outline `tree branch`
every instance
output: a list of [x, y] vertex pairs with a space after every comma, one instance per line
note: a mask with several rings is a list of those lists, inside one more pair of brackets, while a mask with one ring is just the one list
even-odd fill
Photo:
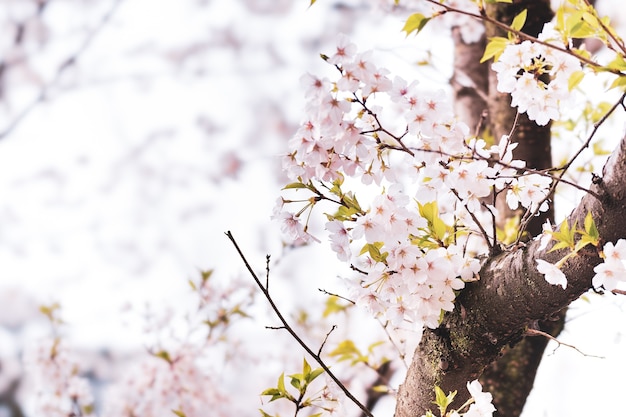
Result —
[[320, 356], [313, 351], [298, 335], [293, 328], [289, 325], [272, 298], [267, 288], [263, 286], [260, 280], [248, 262], [231, 232], [227, 230], [226, 235], [232, 243], [253, 279], [266, 298], [272, 309], [274, 311], [282, 325], [275, 329], [285, 329], [296, 341], [324, 370], [328, 375], [339, 387], [350, 400], [361, 409], [364, 415], [368, 417], [374, 417], [368, 409], [360, 401], [356, 399], [340, 380], [332, 372]]
[[[499, 356], [503, 347], [518, 342], [533, 322], [553, 316], [590, 288], [595, 266], [602, 261], [595, 250], [580, 251], [578, 255], [569, 259], [561, 268], [568, 278], [568, 285], [566, 289], [548, 284], [543, 275], [536, 270], [536, 259], [543, 259], [554, 263], [564, 256], [563, 250], [548, 253], [549, 248], [540, 249], [540, 241], [534, 240], [527, 245], [512, 252], [505, 252], [489, 259], [484, 263], [480, 272], [480, 281], [468, 283], [457, 299], [457, 308], [445, 317], [440, 327], [434, 330], [426, 329], [408, 372], [406, 380], [399, 390], [396, 417], [423, 415], [431, 406], [433, 385], [439, 385], [445, 392], [458, 390], [458, 405], [467, 399], [465, 384], [479, 376], [485, 367]], [[602, 242], [615, 241], [626, 236], [626, 224], [623, 220], [623, 214], [626, 209], [626, 136], [620, 142], [603, 168], [603, 178], [591, 187], [601, 198], [586, 195], [566, 220], [571, 224], [583, 224], [585, 216], [590, 213], [595, 220]], [[443, 369], [437, 364], [446, 360], [447, 369]]]

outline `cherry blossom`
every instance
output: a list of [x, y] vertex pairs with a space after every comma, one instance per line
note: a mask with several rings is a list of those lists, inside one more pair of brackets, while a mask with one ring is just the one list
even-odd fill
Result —
[[492, 395], [488, 392], [482, 392], [482, 386], [478, 380], [476, 380], [467, 383], [467, 388], [473, 398], [474, 402], [463, 416], [466, 417], [491, 417], [496, 410], [492, 403]]
[[548, 262], [544, 260], [538, 259], [536, 261], [537, 265], [537, 269], [540, 273], [544, 275], [547, 282], [553, 285], [560, 285], [564, 290], [567, 286], [567, 279], [564, 273], [555, 265]]
[[[551, 120], [559, 119], [562, 107], [571, 100], [571, 93], [568, 87], [570, 76], [575, 72], [581, 70], [580, 62], [575, 58], [563, 52], [557, 51], [545, 45], [527, 40], [517, 44], [509, 44], [504, 50], [496, 62], [492, 63], [492, 69], [496, 72], [498, 81], [497, 88], [500, 92], [510, 93], [512, 98], [511, 106], [517, 107], [520, 113], [527, 113], [528, 117], [539, 125], [545, 125]], [[555, 33], [552, 25], [547, 24], [539, 37], [542, 41], [563, 45], [560, 37]]]
[[603, 287], [606, 291], [611, 291], [617, 288], [620, 282], [626, 281], [626, 240], [620, 239], [614, 244], [611, 242], [606, 243], [603, 248], [604, 262], [598, 265], [594, 269], [595, 275], [592, 280], [592, 283], [595, 288]]
[[[329, 61], [337, 71], [336, 79], [324, 80], [308, 74], [302, 80], [307, 89], [306, 117], [289, 144], [290, 151], [283, 161], [284, 168], [292, 183], [276, 206], [273, 217], [281, 222], [284, 234], [290, 241], [302, 243], [317, 240], [308, 232], [308, 218], [318, 205], [325, 205], [323, 211], [329, 219], [324, 226], [329, 234], [330, 246], [340, 260], [354, 266], [358, 273], [348, 281], [356, 303], [364, 306], [375, 316], [386, 319], [394, 326], [419, 330], [424, 326], [436, 328], [444, 312], [454, 310], [456, 294], [464, 288], [465, 282], [477, 279], [480, 266], [475, 255], [488, 250], [492, 239], [484, 230], [492, 230], [496, 209], [483, 201], [497, 190], [506, 190], [506, 200], [511, 210], [521, 206], [533, 213], [546, 210], [552, 179], [537, 173], [524, 172], [524, 163], [513, 159], [512, 152], [517, 145], [504, 135], [498, 144], [488, 147], [484, 139], [471, 136], [469, 127], [455, 119], [450, 100], [444, 91], [422, 88], [416, 80], [408, 81], [376, 65], [373, 52], [359, 52], [343, 35]], [[520, 83], [532, 83], [528, 75], [518, 76], [520, 63], [506, 56], [514, 55], [526, 65], [542, 65], [548, 58], [552, 64], [561, 59], [563, 71], [571, 71], [569, 62], [530, 43], [524, 43], [516, 50], [507, 51], [500, 63], [500, 81], [516, 98], [525, 111], [552, 114], [546, 109], [531, 110], [532, 103], [524, 94], [534, 94], [536, 86], [519, 87]], [[568, 282], [556, 267], [541, 260], [537, 266], [551, 283], [565, 287]], [[347, 178], [357, 181], [374, 191], [370, 198], [360, 201]], [[386, 128], [388, 103], [393, 103], [393, 122], [402, 121], [399, 127]], [[295, 210], [286, 209], [288, 204], [300, 204]]]

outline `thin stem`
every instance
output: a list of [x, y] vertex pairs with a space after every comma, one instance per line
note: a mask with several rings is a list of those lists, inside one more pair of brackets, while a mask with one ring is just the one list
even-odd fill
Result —
[[339, 295], [335, 293], [332, 293], [328, 291], [321, 288], [318, 288], [318, 292], [319, 291], [327, 295], [336, 297], [345, 300], [353, 305], [357, 304], [352, 300], [343, 296]]
[[[462, 204], [475, 223], [479, 229], [491, 251], [494, 250], [496, 237], [493, 237], [493, 242], [491, 242], [489, 237], [486, 231], [480, 222], [476, 217], [472, 211], [470, 211], [466, 204]], [[454, 189], [450, 189], [460, 202], [463, 202], [457, 191]]]
[[356, 399], [339, 379], [332, 372], [319, 355], [312, 351], [309, 347], [298, 335], [288, 323], [278, 308], [267, 290], [263, 285], [250, 265], [230, 231], [227, 231], [225, 234], [233, 244], [244, 264], [257, 285], [262, 292], [283, 326], [282, 326], [311, 357], [315, 360], [351, 401], [361, 409], [366, 416], [370, 417], [374, 417], [372, 413], [360, 402]]
[[331, 329], [329, 330], [324, 339], [318, 351], [317, 355], [321, 357], [322, 351], [326, 343], [328, 338], [330, 335], [337, 327], [336, 325], [332, 325]]
[[600, 356], [593, 355], [587, 354], [583, 352], [575, 346], [570, 344], [565, 343], [560, 341], [556, 338], [548, 333], [539, 330], [533, 329], [526, 329], [526, 335], [531, 336], [542, 336], [554, 341], [558, 344], [557, 348], [562, 345], [571, 348], [575, 350], [581, 354], [586, 357], [591, 357], [600, 359], [604, 359], [604, 357]]

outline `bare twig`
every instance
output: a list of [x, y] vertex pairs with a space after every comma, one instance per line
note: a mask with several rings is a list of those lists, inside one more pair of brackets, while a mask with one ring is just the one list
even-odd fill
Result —
[[354, 305], [355, 303], [356, 305], [355, 301], [352, 300], [343, 296], [339, 295], [335, 293], [332, 293], [328, 291], [321, 288], [318, 288], [318, 292], [319, 291], [327, 295], [336, 297], [348, 302]]
[[329, 330], [324, 339], [318, 351], [318, 356], [321, 357], [322, 351], [325, 345], [327, 340], [330, 335], [337, 327], [336, 325], [332, 325], [331, 329]]
[[366, 417], [374, 417], [372, 413], [357, 399], [351, 393], [339, 379], [332, 372], [319, 355], [312, 351], [310, 347], [304, 342], [287, 322], [267, 290], [263, 285], [243, 254], [231, 232], [227, 231], [225, 234], [233, 244], [248, 271], [253, 278], [257, 285], [264, 295], [283, 326], [276, 329], [285, 329], [296, 341], [322, 368], [328, 375], [339, 387], [344, 393], [356, 406], [360, 408]]
[[600, 356], [593, 355], [587, 354], [583, 352], [575, 346], [570, 344], [565, 343], [560, 341], [556, 338], [548, 333], [539, 330], [533, 329], [526, 329], [526, 335], [531, 336], [542, 336], [554, 341], [558, 344], [554, 351], [562, 345], [571, 348], [575, 350], [585, 357], [591, 357], [600, 359], [604, 359], [604, 357]]
[[[480, 222], [472, 211], [468, 207], [465, 203], [463, 205], [467, 212], [470, 216], [479, 229], [489, 248], [492, 252], [496, 245], [496, 235], [493, 236], [493, 242], [490, 241], [488, 234]], [[458, 200], [462, 203], [463, 201], [458, 193], [455, 189], [451, 189], [452, 193], [456, 196]]]
[[266, 256], [266, 282], [265, 287], [268, 292], [269, 292], [269, 280], [270, 266], [269, 268], [270, 260], [270, 256], [268, 253]]

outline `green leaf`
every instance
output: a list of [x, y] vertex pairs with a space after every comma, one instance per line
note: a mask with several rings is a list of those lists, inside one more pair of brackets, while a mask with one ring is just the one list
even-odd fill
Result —
[[305, 375], [305, 376], [311, 372], [311, 367], [307, 361], [305, 360], [307, 359], [303, 359], [303, 375]]
[[441, 220], [442, 219], [438, 217], [434, 219], [432, 229], [434, 233], [436, 238], [440, 241], [444, 241], [447, 229], [447, 225]]
[[585, 74], [584, 72], [579, 70], [572, 73], [568, 81], [568, 90], [571, 91], [584, 79]]
[[624, 58], [625, 57], [620, 54], [616, 54], [615, 58], [606, 66], [608, 69], [621, 71], [625, 71], [626, 69], [626, 62]]
[[267, 413], [261, 409], [257, 410], [261, 413], [262, 417], [275, 417]]
[[186, 417], [186, 414], [183, 412], [179, 410], [171, 410], [176, 416], [181, 417]]
[[623, 90], [626, 85], [626, 76], [618, 76], [613, 82], [608, 89], [619, 88]]
[[386, 259], [388, 255], [388, 252], [381, 253], [380, 250], [384, 244], [383, 242], [376, 242], [372, 243], [366, 243], [361, 250], [359, 256], [365, 253], [369, 253], [369, 255], [374, 261], [378, 262], [385, 263]]
[[338, 220], [342, 221], [353, 220], [353, 216], [361, 211], [354, 208], [348, 208], [342, 205], [343, 206], [339, 206], [335, 214], [331, 216], [328, 216], [330, 221], [331, 220]]
[[309, 7], [313, 5], [317, 0], [310, 0], [310, 4]]
[[603, 147], [603, 142], [604, 141], [600, 140], [598, 141], [593, 143], [592, 147], [593, 153], [596, 156], [602, 156], [607, 155], [611, 153], [611, 151]]
[[340, 302], [340, 297], [334, 296], [329, 296], [326, 302], [326, 306], [323, 313], [323, 317], [326, 318], [332, 314], [336, 314], [344, 311], [353, 305], [348, 303], [344, 304]]
[[512, 28], [518, 31], [520, 31], [523, 27], [526, 21], [527, 15], [527, 9], [525, 9], [517, 15], [515, 17], [512, 22], [511, 27]]
[[590, 244], [594, 246], [599, 246], [599, 233], [595, 224], [595, 222], [590, 212], [588, 212], [585, 218], [584, 223], [584, 230], [578, 231], [581, 235], [581, 239], [577, 242], [576, 247], [576, 251], [587, 245]]
[[436, 400], [433, 403], [437, 405], [439, 408], [441, 416], [444, 416], [448, 407], [452, 402], [456, 395], [457, 391], [451, 392], [446, 396], [443, 390], [440, 387], [436, 386], [435, 387]]
[[313, 370], [307, 375], [307, 382], [309, 383], [316, 379], [319, 376], [325, 372], [324, 369], [320, 368], [317, 368]]
[[585, 230], [588, 234], [593, 228], [597, 233], [597, 229], [595, 225], [595, 222], [591, 214], [591, 212], [588, 212], [584, 220], [584, 224]]
[[260, 394], [263, 396], [271, 396], [270, 402], [274, 401], [281, 398], [283, 398], [286, 396], [276, 388], [270, 388], [265, 390]]
[[407, 20], [402, 30], [406, 32], [407, 37], [413, 32], [419, 33], [421, 31], [431, 18], [427, 17], [420, 13], [415, 13], [410, 15]]
[[286, 396], [288, 394], [285, 387], [284, 380], [284, 371], [279, 377], [278, 379], [277, 388], [280, 393]]
[[485, 49], [485, 51], [480, 61], [482, 63], [492, 58], [497, 61], [504, 50], [511, 42], [509, 39], [501, 37], [492, 37], [489, 41]]
[[425, 219], [430, 222], [432, 222], [435, 216], [438, 215], [438, 211], [437, 204], [436, 202], [430, 202], [423, 205], [419, 203], [418, 202], [418, 207], [420, 215]]
[[168, 352], [164, 350], [162, 350], [152, 354], [156, 357], [162, 359], [171, 364], [172, 362], [171, 358]]
[[306, 184], [301, 183], [303, 182], [296, 182], [285, 185], [282, 189], [284, 190], [289, 189], [297, 189], [308, 188], [310, 187]]
[[571, 229], [567, 221], [563, 221], [560, 226], [558, 231], [551, 232], [553, 239], [558, 242], [548, 251], [551, 252], [559, 249], [566, 248], [571, 248], [573, 251], [575, 248], [576, 222]]
[[339, 361], [345, 360], [355, 355], [361, 355], [359, 349], [357, 348], [352, 340], [345, 340], [340, 342], [338, 346], [328, 354], [331, 356], [340, 356]]

